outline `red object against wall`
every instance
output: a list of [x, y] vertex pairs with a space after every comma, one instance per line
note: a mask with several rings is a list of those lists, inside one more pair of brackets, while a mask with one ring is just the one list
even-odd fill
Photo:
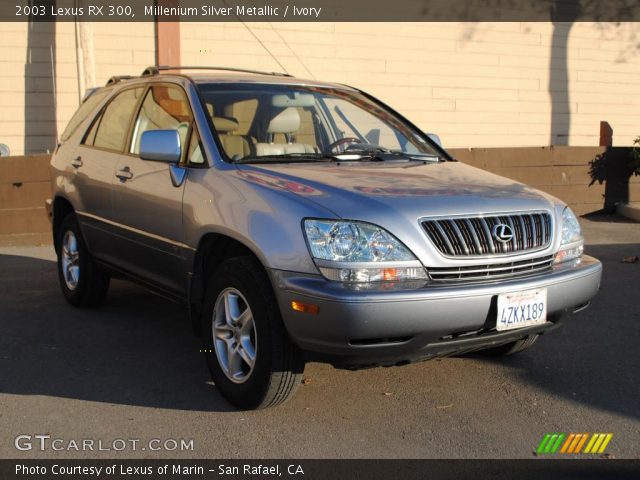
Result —
[[[180, 28], [179, 17], [163, 17], [160, 19], [156, 16], [155, 26], [156, 36], [155, 40], [156, 46], [156, 64], [161, 65], [178, 66], [181, 64], [180, 55]], [[159, 6], [172, 7], [176, 7], [180, 4], [178, 0], [157, 0], [156, 4]]]
[[613, 130], [609, 123], [605, 121], [600, 121], [600, 125], [599, 146], [611, 147], [613, 142]]

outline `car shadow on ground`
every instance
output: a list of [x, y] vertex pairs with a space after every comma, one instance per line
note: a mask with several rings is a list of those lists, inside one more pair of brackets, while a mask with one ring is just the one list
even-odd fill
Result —
[[603, 277], [600, 291], [587, 309], [571, 318], [563, 327], [550, 333], [548, 338], [542, 337], [531, 350], [509, 357], [490, 357], [486, 360], [508, 367], [516, 379], [539, 387], [561, 397], [636, 419], [640, 418], [640, 372], [637, 367], [640, 363], [640, 310], [635, 306], [638, 300], [640, 280], [640, 264], [623, 263], [623, 258], [640, 253], [640, 244], [590, 245], [585, 251], [603, 262]]
[[230, 411], [234, 410], [221, 396], [212, 383], [200, 350], [200, 341], [193, 334], [183, 306], [162, 299], [137, 286], [118, 280], [113, 281], [105, 303], [96, 309], [84, 310], [73, 308], [66, 303], [60, 291], [54, 262], [28, 257], [0, 255], [0, 332], [0, 393], [26, 395], [44, 395], [118, 404], [197, 411]]
[[[200, 348], [200, 341], [193, 335], [183, 307], [151, 294], [143, 289], [121, 281], [114, 281], [104, 306], [91, 310], [81, 310], [70, 307], [64, 300], [59, 290], [54, 262], [22, 256], [0, 255], [0, 351], [0, 392], [21, 395], [44, 395], [100, 402], [171, 409], [215, 412], [234, 411], [212, 385]], [[558, 397], [632, 418], [640, 418], [640, 410], [636, 399], [640, 397], [638, 345], [640, 341], [640, 312], [634, 307], [640, 276], [640, 264], [621, 263], [622, 257], [638, 254], [639, 244], [589, 246], [588, 252], [604, 261], [603, 288], [590, 307], [547, 338], [543, 338], [532, 350], [513, 357], [487, 360], [492, 365], [501, 364], [515, 384], [527, 384]]]

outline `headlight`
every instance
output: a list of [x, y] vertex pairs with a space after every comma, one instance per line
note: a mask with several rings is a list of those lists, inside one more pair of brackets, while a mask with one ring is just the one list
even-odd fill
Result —
[[566, 207], [563, 212], [562, 218], [561, 243], [560, 250], [556, 256], [555, 263], [560, 263], [582, 257], [584, 246], [584, 241], [579, 222], [577, 218], [570, 208]]
[[322, 274], [329, 280], [345, 282], [367, 282], [413, 280], [426, 280], [427, 276], [425, 270], [417, 259], [403, 244], [387, 231], [374, 225], [362, 222], [319, 220], [308, 219], [304, 221], [304, 232], [312, 255]]

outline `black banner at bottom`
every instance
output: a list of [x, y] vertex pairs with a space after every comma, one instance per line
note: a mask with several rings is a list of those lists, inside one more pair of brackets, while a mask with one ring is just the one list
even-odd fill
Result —
[[510, 460], [248, 460], [82, 460], [0, 460], [0, 480], [17, 479], [66, 480], [89, 479], [110, 480], [165, 479], [169, 480], [198, 479], [252, 480], [256, 479], [325, 480], [384, 480], [391, 479], [414, 480], [467, 479], [490, 480], [512, 479], [516, 480], [569, 478], [584, 480], [635, 479], [640, 478], [640, 460], [575, 460], [559, 459]]

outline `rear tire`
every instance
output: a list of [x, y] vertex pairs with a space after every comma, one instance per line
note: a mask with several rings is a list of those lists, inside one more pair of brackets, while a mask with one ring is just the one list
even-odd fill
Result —
[[207, 284], [202, 317], [202, 328], [205, 357], [214, 382], [221, 393], [231, 404], [243, 409], [257, 409], [275, 406], [283, 403], [293, 395], [301, 381], [304, 365], [302, 354], [290, 339], [282, 321], [281, 315], [268, 277], [257, 259], [250, 257], [239, 257], [225, 261], [211, 276]]
[[75, 214], [70, 212], [62, 221], [58, 230], [56, 238], [57, 266], [59, 281], [65, 299], [75, 307], [84, 308], [89, 308], [97, 306], [103, 301], [109, 287], [110, 277], [96, 264], [88, 250], [81, 233]]
[[540, 335], [534, 334], [519, 340], [495, 347], [481, 350], [476, 352], [482, 355], [489, 356], [507, 356], [519, 353], [532, 347]]

